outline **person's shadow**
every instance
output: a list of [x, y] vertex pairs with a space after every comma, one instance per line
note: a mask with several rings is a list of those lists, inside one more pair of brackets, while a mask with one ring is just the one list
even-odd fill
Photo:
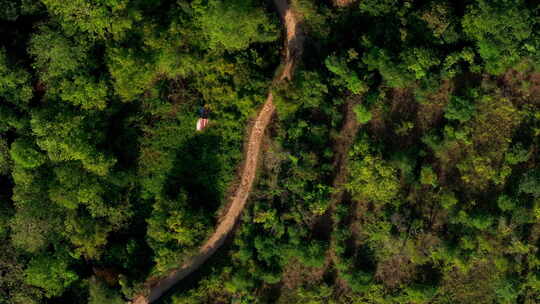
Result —
[[202, 209], [203, 212], [213, 215], [219, 207], [224, 193], [224, 184], [223, 180], [224, 168], [223, 159], [220, 155], [222, 141], [221, 137], [209, 130], [205, 131], [192, 137], [185, 142], [178, 151], [176, 155], [173, 167], [168, 176], [165, 186], [165, 194], [171, 199], [176, 200], [182, 190], [187, 194], [187, 201], [190, 206], [195, 209]]

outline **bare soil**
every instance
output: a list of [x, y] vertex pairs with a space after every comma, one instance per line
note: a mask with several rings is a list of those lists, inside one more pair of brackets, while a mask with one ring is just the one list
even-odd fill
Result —
[[416, 124], [418, 127], [421, 134], [425, 134], [437, 126], [441, 123], [444, 113], [444, 109], [448, 103], [450, 99], [450, 93], [454, 90], [453, 83], [447, 80], [443, 82], [437, 92], [428, 96], [427, 101], [419, 104], [417, 110]]
[[[362, 96], [354, 95], [347, 98], [343, 111], [344, 115], [344, 121], [338, 136], [334, 139], [334, 158], [333, 162], [334, 174], [333, 185], [334, 191], [330, 198], [330, 207], [318, 222], [318, 226], [328, 231], [332, 231], [334, 223], [331, 216], [335, 212], [336, 206], [344, 200], [346, 192], [344, 187], [347, 181], [349, 173], [348, 168], [349, 156], [349, 152], [354, 142], [359, 129], [360, 125], [356, 118], [356, 114], [353, 107], [361, 102]], [[325, 270], [327, 271], [332, 261], [337, 260], [335, 254], [331, 249], [326, 257]], [[331, 239], [331, 244], [335, 241]]]
[[355, 0], [333, 0], [334, 6], [342, 8], [347, 7], [357, 1]]
[[[225, 215], [218, 224], [215, 231], [199, 250], [198, 254], [192, 257], [178, 268], [174, 269], [166, 276], [159, 278], [150, 278], [145, 285], [145, 294], [135, 297], [132, 304], [147, 304], [155, 301], [181, 280], [200, 267], [225, 241], [238, 221], [246, 203], [254, 182], [258, 165], [260, 150], [264, 134], [275, 111], [272, 92], [269, 92], [266, 101], [257, 116], [249, 133], [249, 139], [245, 152], [245, 158], [241, 172], [240, 182], [233, 195], [230, 199], [229, 207]], [[287, 0], [273, 0], [285, 26], [286, 32], [286, 39], [284, 49], [284, 56], [280, 73], [275, 77], [274, 82], [279, 82], [287, 79], [291, 81], [296, 60], [301, 54], [304, 37], [295, 15], [289, 7]]]
[[348, 174], [347, 167], [348, 161], [349, 159], [348, 154], [351, 147], [354, 142], [355, 138], [360, 126], [356, 118], [356, 114], [354, 111], [354, 106], [360, 102], [361, 97], [356, 95], [355, 95], [348, 98], [345, 105], [345, 118], [344, 123], [338, 137], [335, 141], [334, 146], [334, 151], [335, 153], [333, 165], [335, 172], [333, 184], [334, 189], [339, 189], [332, 196], [331, 200], [333, 205], [339, 203], [342, 199], [344, 192], [343, 187], [346, 182]]

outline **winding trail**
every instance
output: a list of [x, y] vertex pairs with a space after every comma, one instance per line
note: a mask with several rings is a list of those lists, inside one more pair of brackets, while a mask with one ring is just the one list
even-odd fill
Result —
[[[225, 241], [238, 221], [243, 210], [255, 179], [260, 149], [264, 133], [275, 111], [272, 92], [270, 91], [262, 108], [258, 114], [250, 131], [249, 138], [245, 152], [245, 160], [240, 177], [240, 183], [230, 200], [230, 206], [222, 221], [218, 225], [215, 231], [199, 250], [198, 254], [187, 260], [183, 265], [178, 268], [171, 270], [169, 274], [160, 278], [150, 278], [144, 285], [145, 294], [134, 297], [133, 304], [147, 304], [156, 301], [176, 284], [201, 266]], [[285, 26], [286, 32], [284, 46], [284, 57], [278, 71], [281, 71], [274, 77], [274, 85], [286, 79], [291, 80], [296, 60], [301, 55], [304, 37], [295, 15], [290, 8], [286, 0], [273, 0]]]
[[335, 210], [335, 205], [339, 203], [343, 198], [344, 194], [344, 186], [347, 181], [348, 171], [349, 152], [354, 142], [359, 129], [360, 125], [356, 118], [356, 114], [354, 111], [354, 106], [359, 103], [362, 97], [357, 95], [354, 95], [347, 98], [344, 111], [344, 122], [337, 138], [334, 144], [334, 149], [335, 153], [333, 165], [335, 169], [333, 184], [334, 189], [338, 190], [331, 195], [331, 203], [330, 214], [333, 214]]

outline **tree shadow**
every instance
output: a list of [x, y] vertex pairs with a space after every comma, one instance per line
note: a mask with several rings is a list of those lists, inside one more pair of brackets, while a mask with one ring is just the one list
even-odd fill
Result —
[[188, 139], [178, 150], [174, 161], [173, 168], [168, 175], [165, 187], [165, 193], [168, 198], [173, 200], [177, 199], [181, 192], [187, 193], [187, 201], [190, 206], [195, 209], [201, 209], [206, 213], [214, 213], [219, 207], [224, 194], [223, 181], [225, 172], [224, 167], [224, 159], [221, 155], [222, 138], [211, 130], [207, 130]]

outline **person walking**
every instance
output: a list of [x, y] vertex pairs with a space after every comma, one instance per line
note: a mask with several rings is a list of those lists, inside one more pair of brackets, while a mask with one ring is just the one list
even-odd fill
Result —
[[210, 113], [209, 109], [204, 105], [199, 108], [199, 118], [196, 125], [196, 129], [197, 131], [201, 131], [207, 127], [208, 123], [208, 117]]

